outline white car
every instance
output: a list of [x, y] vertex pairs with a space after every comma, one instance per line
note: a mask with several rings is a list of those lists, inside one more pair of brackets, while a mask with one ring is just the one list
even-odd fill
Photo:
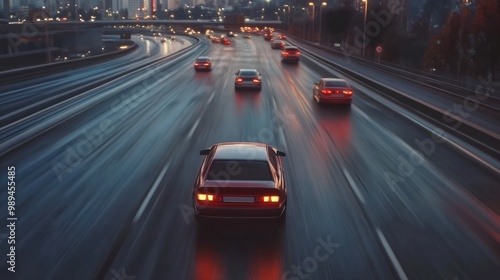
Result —
[[343, 79], [337, 78], [321, 78], [318, 83], [314, 83], [313, 90], [313, 98], [318, 104], [322, 103], [326, 103], [343, 104], [350, 105], [352, 101], [353, 91], [351, 87], [348, 82]]

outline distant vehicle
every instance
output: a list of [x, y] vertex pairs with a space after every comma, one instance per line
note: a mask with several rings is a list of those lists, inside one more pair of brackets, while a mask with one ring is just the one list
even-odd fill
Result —
[[212, 62], [213, 60], [209, 57], [205, 56], [201, 56], [197, 58], [194, 64], [194, 67], [195, 71], [205, 70], [206, 71], [211, 71], [212, 69]]
[[282, 40], [286, 40], [287, 36], [286, 38], [286, 35], [280, 33], [280, 34], [277, 35], [278, 39]]
[[229, 45], [230, 43], [229, 39], [227, 37], [223, 37], [220, 39], [220, 43], [225, 45]]
[[236, 75], [235, 80], [235, 89], [237, 90], [241, 88], [251, 88], [259, 90], [261, 90], [261, 86], [262, 82], [261, 79], [262, 75], [255, 69], [240, 69], [234, 74]]
[[274, 36], [273, 38], [272, 36], [269, 40], [270, 42], [274, 42], [275, 40]]
[[251, 38], [249, 34], [245, 34], [244, 36], [243, 34], [243, 38], [250, 39]]
[[220, 43], [220, 39], [218, 37], [214, 36], [212, 38], [212, 42], [215, 43]]
[[175, 36], [171, 36], [170, 39], [172, 41], [176, 40], [176, 37]]
[[318, 83], [314, 83], [313, 90], [313, 98], [318, 104], [323, 103], [328, 103], [345, 104], [350, 105], [352, 101], [353, 91], [351, 87], [348, 82], [343, 79], [337, 78], [321, 78]]
[[227, 33], [227, 37], [235, 37], [235, 33], [232, 31], [228, 31]]
[[263, 34], [264, 39], [267, 40], [271, 40], [273, 36], [272, 37], [272, 33], [268, 30], [265, 30]]
[[[274, 147], [262, 143], [248, 142], [230, 142], [217, 144], [208, 149], [201, 150], [200, 153], [204, 158], [194, 185], [192, 197], [195, 216], [198, 221], [207, 218], [274, 218], [281, 225], [286, 221], [287, 199], [287, 190], [285, 180], [283, 158], [286, 154]], [[239, 172], [230, 172], [235, 170]]]
[[281, 61], [284, 62], [293, 62], [298, 63], [300, 59], [300, 52], [298, 48], [294, 46], [284, 46], [283, 50], [281, 52]]
[[58, 56], [53, 60], [57, 62], [59, 61], [63, 61], [68, 60], [68, 57], [66, 56]]
[[283, 41], [279, 40], [276, 40], [271, 43], [271, 48], [274, 49], [283, 49], [281, 48], [285, 46], [285, 45]]
[[160, 41], [161, 42], [163, 43], [166, 42], [166, 38], [162, 37]]

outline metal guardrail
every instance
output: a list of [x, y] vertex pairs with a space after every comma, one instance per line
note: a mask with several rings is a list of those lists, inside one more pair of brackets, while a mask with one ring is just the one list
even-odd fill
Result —
[[[440, 92], [455, 98], [459, 98], [462, 99], [476, 95], [475, 91], [452, 84], [444, 82], [432, 77], [417, 74], [404, 69], [392, 67], [384, 64], [381, 64], [355, 56], [349, 56], [349, 59], [378, 71], [388, 73], [392, 75], [420, 85]], [[493, 112], [500, 113], [500, 97], [493, 96], [489, 95], [487, 102], [477, 101], [481, 106]], [[329, 53], [344, 57], [347, 56], [342, 51], [338, 51], [333, 49], [309, 42], [289, 34], [286, 35], [302, 43]], [[477, 84], [481, 84], [479, 80]]]
[[113, 58], [117, 57], [134, 50], [138, 47], [137, 44], [134, 43], [129, 45], [128, 49], [117, 50], [112, 52], [89, 56], [85, 58], [73, 59], [65, 61], [57, 62], [53, 62], [37, 65], [26, 67], [19, 68], [0, 72], [0, 85], [7, 84], [38, 76], [38, 75], [45, 74], [49, 71], [54, 71], [66, 69], [68, 67], [74, 67], [88, 65], [90, 61], [90, 63], [99, 62], [104, 60]]

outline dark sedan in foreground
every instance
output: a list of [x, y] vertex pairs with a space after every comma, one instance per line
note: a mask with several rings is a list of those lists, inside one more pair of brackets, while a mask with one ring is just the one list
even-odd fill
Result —
[[205, 156], [198, 174], [193, 191], [193, 201], [194, 211], [197, 219], [208, 217], [215, 218], [275, 218], [284, 223], [286, 213], [287, 193], [282, 158], [286, 154], [273, 147], [265, 144], [252, 142], [229, 142], [217, 144], [208, 149], [203, 150], [199, 153]]
[[243, 88], [248, 88], [252, 89], [261, 90], [262, 82], [262, 75], [255, 69], [239, 69], [235, 74], [235, 89], [237, 90]]
[[202, 70], [207, 71], [211, 71], [212, 69], [212, 60], [210, 57], [202, 56], [197, 58], [194, 64], [194, 67], [195, 71], [200, 71]]

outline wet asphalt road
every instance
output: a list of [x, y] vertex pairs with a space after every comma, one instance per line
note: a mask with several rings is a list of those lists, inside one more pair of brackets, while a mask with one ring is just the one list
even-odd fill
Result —
[[[384, 99], [384, 106], [372, 98], [376, 93], [354, 83], [356, 94], [352, 106], [319, 106], [312, 100], [312, 84], [321, 77], [336, 75], [335, 69], [328, 69], [305, 57], [298, 65], [281, 64], [279, 53], [260, 37], [236, 37], [229, 47], [204, 41], [194, 52], [172, 62], [149, 68], [98, 88], [82, 103], [70, 105], [43, 121], [60, 118], [50, 129], [33, 137], [23, 145], [1, 155], [2, 168], [1, 179], [5, 183], [7, 166], [16, 166], [16, 270], [15, 274], [6, 271], [6, 235], [1, 236], [1, 279], [359, 279], [496, 279], [500, 272], [498, 203], [499, 174], [484, 167], [443, 143], [431, 142], [430, 124], [417, 118], [405, 118]], [[199, 150], [224, 141], [264, 141], [286, 152], [285, 167], [289, 201], [286, 228], [276, 228], [271, 221], [217, 221], [201, 228], [194, 220], [191, 207], [191, 189], [201, 161]], [[263, 75], [262, 91], [234, 91], [234, 73], [240, 68], [257, 68]], [[202, 54], [214, 58], [214, 69], [210, 72], [194, 72], [192, 65], [195, 57]], [[73, 82], [55, 74], [50, 83]], [[487, 193], [481, 200], [473, 191], [477, 186]], [[1, 201], [6, 201], [7, 192], [5, 187], [0, 192]], [[1, 220], [6, 221], [6, 211], [2, 210]]]

